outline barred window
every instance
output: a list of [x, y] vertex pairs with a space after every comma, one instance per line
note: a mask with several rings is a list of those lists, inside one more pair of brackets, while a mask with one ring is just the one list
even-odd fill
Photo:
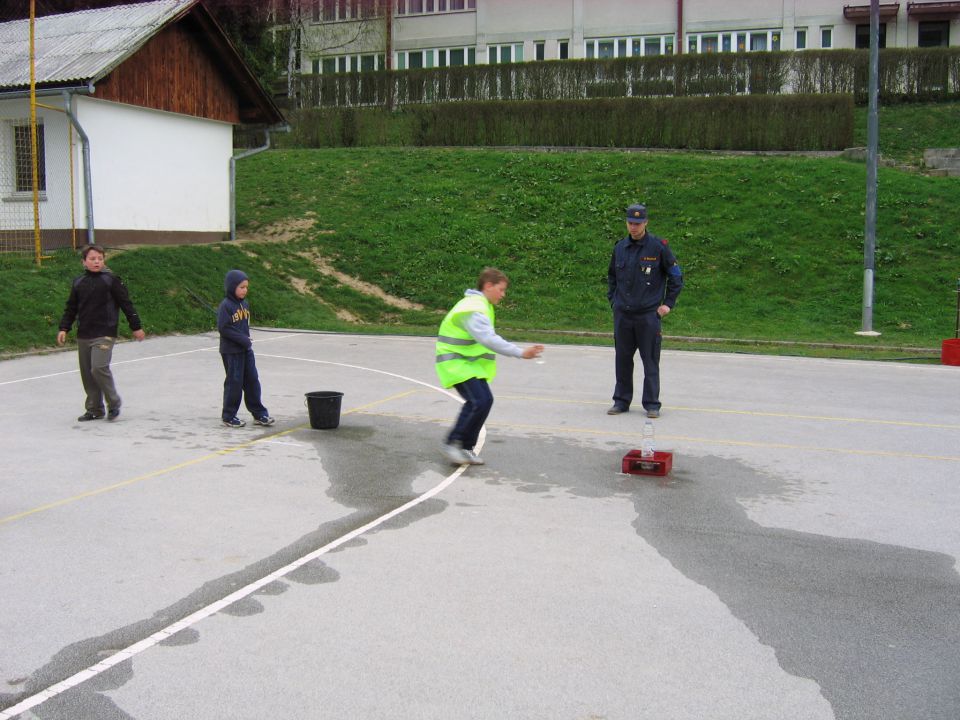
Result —
[[[31, 129], [29, 125], [14, 125], [15, 171], [17, 192], [33, 192], [33, 177], [31, 143]], [[36, 127], [37, 133], [38, 183], [38, 190], [42, 192], [46, 191], [45, 167], [44, 126], [38, 122]]]

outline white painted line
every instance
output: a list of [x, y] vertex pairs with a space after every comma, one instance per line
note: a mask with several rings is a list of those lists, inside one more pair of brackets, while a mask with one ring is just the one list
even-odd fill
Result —
[[174, 634], [216, 613], [321, 556], [433, 497], [448, 487], [465, 472], [468, 466], [460, 466], [457, 470], [431, 489], [401, 506], [346, 534], [258, 580], [205, 607], [90, 667], [0, 712], [0, 720], [10, 720], [23, 712], [76, 686], [96, 675], [156, 645]]
[[[463, 464], [436, 486], [393, 510], [309, 553], [270, 574], [175, 622], [88, 668], [80, 671], [70, 677], [43, 690], [0, 712], [0, 720], [9, 720], [38, 705], [56, 696], [158, 644], [172, 635], [214, 614], [288, 574], [294, 570], [316, 559], [442, 492], [464, 473], [469, 466]], [[462, 403], [463, 399], [449, 391], [425, 382], [394, 373], [355, 365], [295, 357], [264, 355], [275, 358], [334, 365], [387, 375], [429, 388], [447, 395]], [[477, 450], [481, 452], [486, 436], [486, 426], [481, 429]], [[151, 359], [170, 357], [187, 353], [174, 353]]]
[[400, 379], [429, 388], [447, 395], [462, 403], [463, 401], [460, 396], [447, 390], [425, 382], [387, 371], [344, 363], [297, 357], [262, 353], [257, 354], [261, 357], [266, 357], [312, 363], [332, 365], [348, 368], [357, 369], [389, 376]]
[[[218, 345], [211, 346], [161, 355], [115, 361], [111, 362], [111, 367], [116, 366], [152, 360], [169, 358], [201, 352], [206, 352], [218, 350]], [[38, 376], [34, 376], [12, 380], [0, 382], [1, 386], [49, 378], [78, 373], [77, 369]], [[296, 337], [296, 334], [289, 334], [276, 337], [263, 339], [254, 341], [256, 343], [262, 343], [285, 339], [292, 337]]]

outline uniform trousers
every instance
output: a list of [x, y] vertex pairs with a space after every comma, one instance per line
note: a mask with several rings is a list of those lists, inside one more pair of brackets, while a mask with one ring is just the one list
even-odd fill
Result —
[[642, 396], [642, 406], [648, 410], [659, 410], [661, 406], [659, 399], [660, 386], [659, 375], [659, 365], [662, 341], [661, 328], [661, 319], [655, 309], [648, 312], [637, 314], [614, 313], [614, 324], [616, 384], [613, 398], [614, 404], [624, 409], [629, 409], [633, 399], [634, 354], [639, 352], [644, 372]]

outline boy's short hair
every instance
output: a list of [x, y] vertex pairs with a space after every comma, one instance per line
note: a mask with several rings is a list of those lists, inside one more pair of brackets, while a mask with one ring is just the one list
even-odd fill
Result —
[[105, 253], [104, 249], [100, 246], [95, 244], [89, 244], [84, 247], [81, 252], [81, 259], [85, 260], [87, 256], [91, 251], [95, 251], [99, 253], [105, 257]]
[[490, 267], [486, 267], [479, 275], [477, 289], [482, 291], [487, 283], [490, 283], [496, 285], [502, 282], [509, 282], [507, 277], [503, 272], [498, 269]]

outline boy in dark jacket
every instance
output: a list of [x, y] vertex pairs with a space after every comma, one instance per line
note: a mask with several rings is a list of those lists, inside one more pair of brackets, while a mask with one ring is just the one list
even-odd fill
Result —
[[104, 250], [98, 245], [86, 245], [81, 254], [85, 274], [74, 279], [64, 312], [59, 324], [57, 343], [63, 345], [74, 321], [78, 321], [77, 338], [79, 367], [83, 386], [86, 394], [85, 413], [77, 418], [81, 422], [102, 419], [105, 415], [111, 422], [120, 415], [121, 399], [116, 389], [110, 366], [113, 348], [117, 337], [119, 313], [118, 309], [123, 311], [135, 339], [141, 342], [145, 336], [139, 316], [129, 297], [127, 289], [121, 279], [106, 268]]
[[219, 306], [217, 323], [220, 336], [220, 351], [226, 373], [223, 396], [222, 419], [224, 426], [242, 428], [246, 423], [237, 417], [241, 398], [257, 424], [270, 427], [275, 422], [261, 402], [261, 389], [249, 332], [250, 309], [245, 299], [249, 284], [247, 275], [239, 270], [229, 270], [225, 277], [225, 297]]

